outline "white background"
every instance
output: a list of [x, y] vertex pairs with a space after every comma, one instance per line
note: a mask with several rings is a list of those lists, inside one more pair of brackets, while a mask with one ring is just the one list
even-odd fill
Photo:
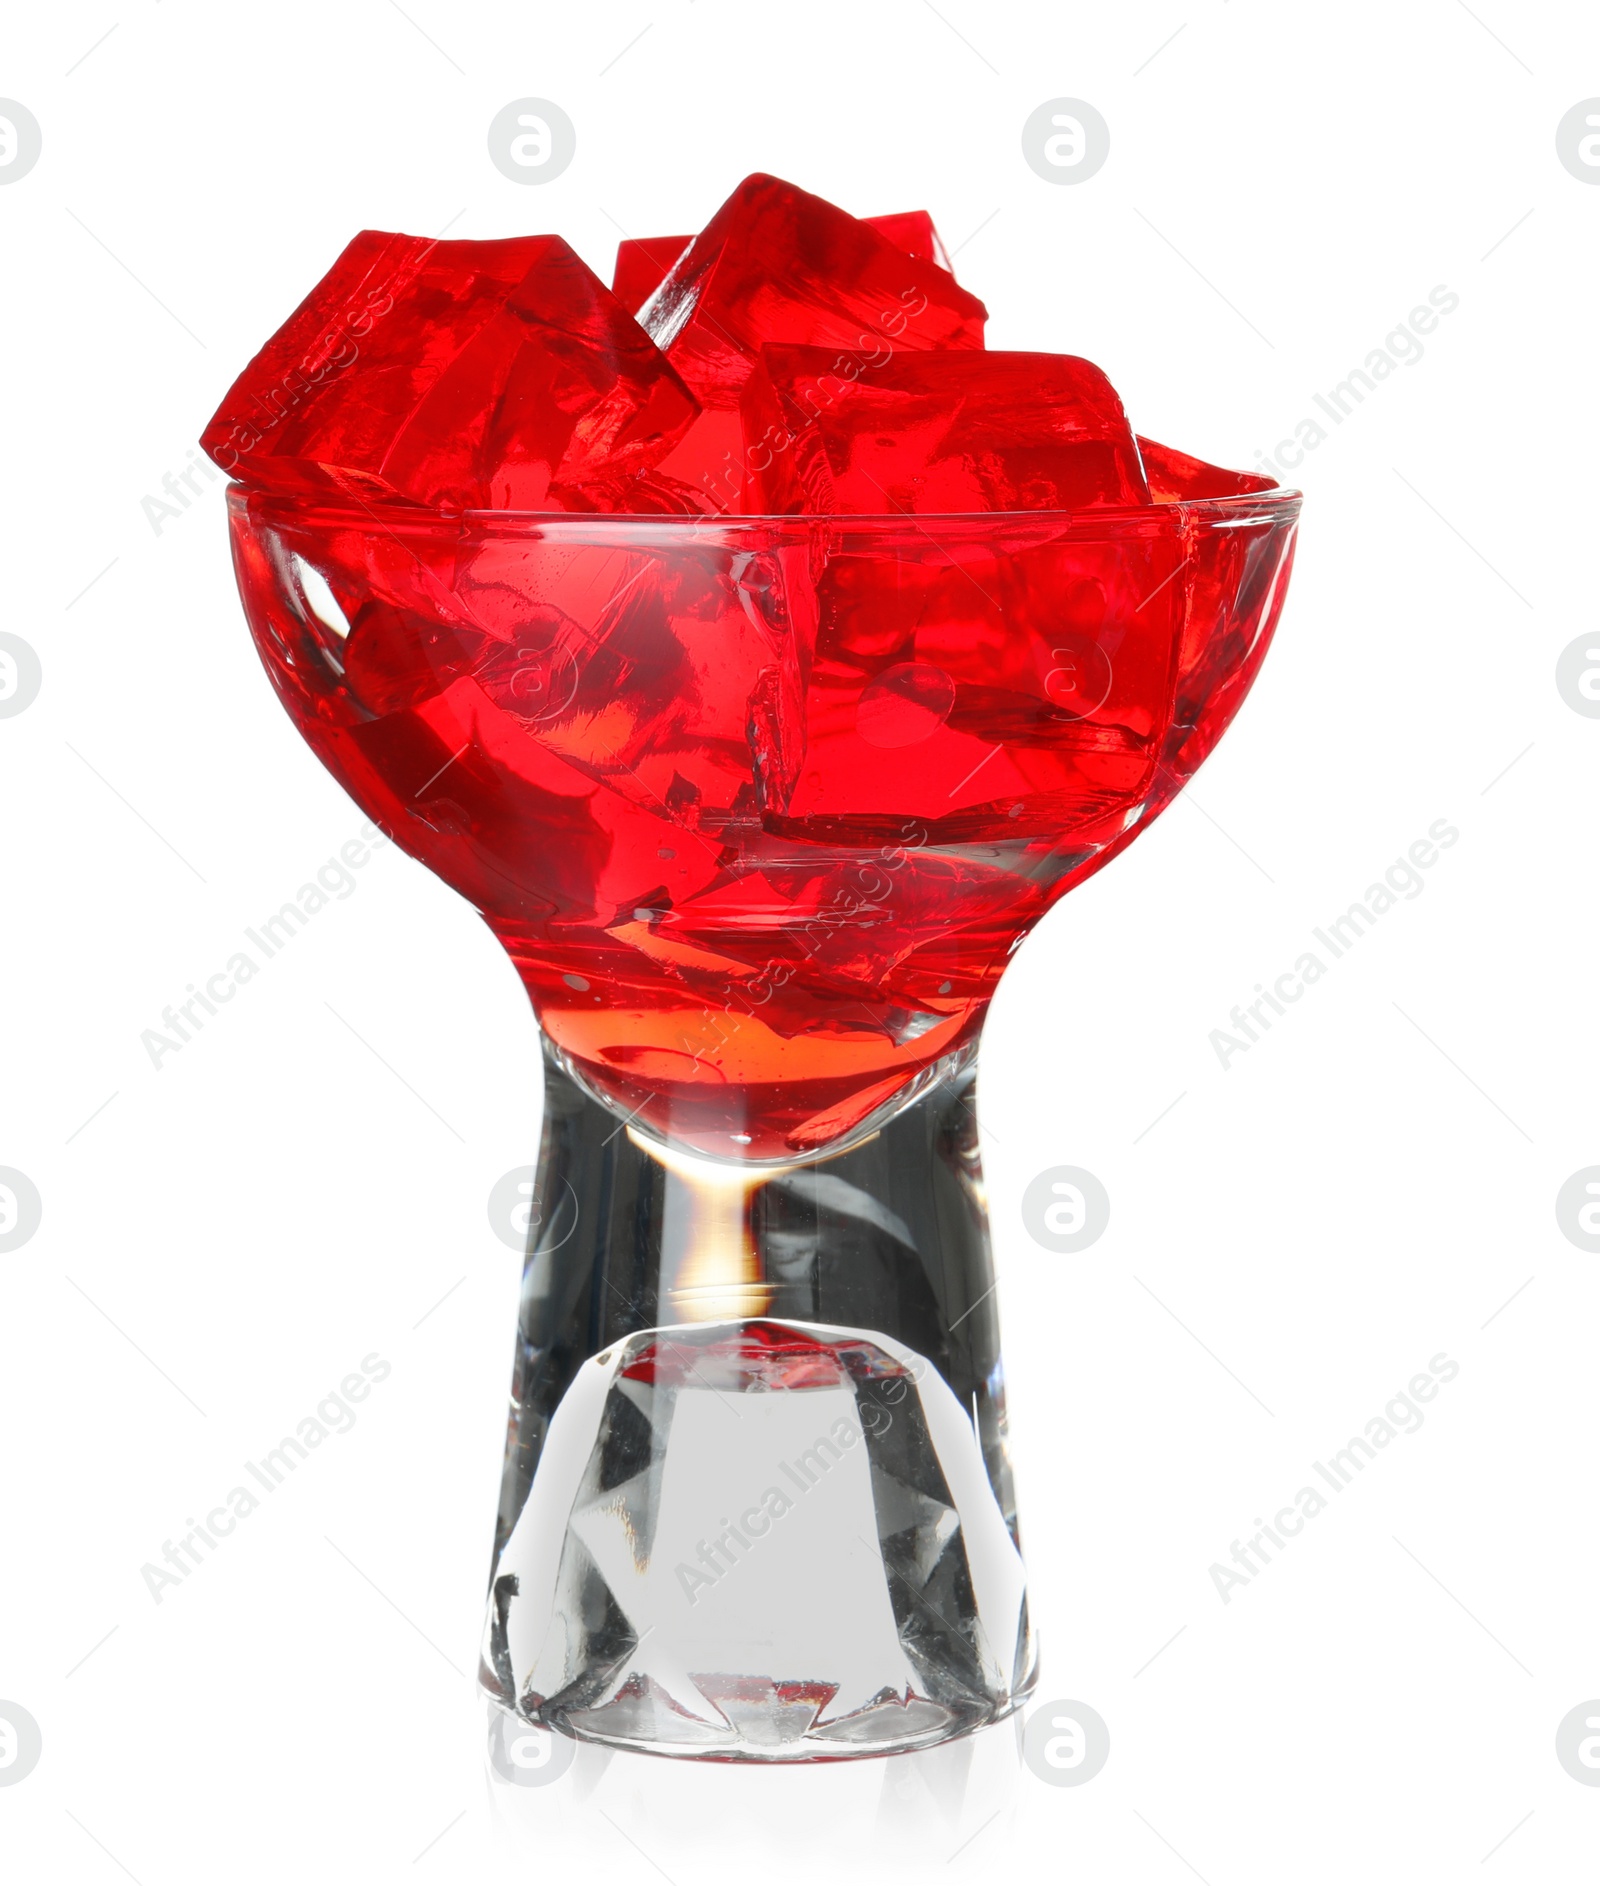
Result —
[[[1557, 1188], [1597, 1160], [1594, 799], [1599, 728], [1557, 694], [1556, 656], [1593, 625], [1596, 237], [1600, 198], [1556, 161], [1557, 120], [1600, 87], [1600, 16], [1574, 5], [1186, 0], [1114, 7], [686, 0], [608, 6], [113, 0], [12, 11], [0, 50], [0, 87], [43, 125], [41, 162], [1, 195], [5, 403], [0, 626], [39, 651], [40, 697], [0, 727], [8, 899], [0, 1153], [44, 1198], [41, 1230], [0, 1264], [0, 1693], [43, 1725], [39, 1768], [0, 1796], [0, 1872], [13, 1881], [465, 1880], [585, 1872], [621, 1880], [1015, 1874], [1145, 1881], [1568, 1880], [1593, 1876], [1600, 1798], [1556, 1762], [1557, 1721], [1600, 1690], [1595, 1508], [1597, 1263], [1558, 1228]], [[1106, 367], [1140, 430], [1228, 464], [1253, 465], [1442, 283], [1460, 306], [1304, 463], [1301, 554], [1277, 644], [1240, 719], [1188, 798], [1045, 922], [1016, 959], [987, 1027], [982, 1095], [1024, 1530], [1045, 1653], [1040, 1699], [1082, 1698], [1111, 1725], [1111, 1761], [1090, 1785], [1052, 1789], [1018, 1764], [1010, 1729], [916, 1760], [765, 1774], [591, 1754], [548, 1789], [511, 1790], [488, 1777], [472, 1673], [500, 1462], [518, 1263], [488, 1228], [488, 1188], [537, 1148], [536, 1034], [512, 967], [469, 907], [393, 848], [159, 1072], [139, 1037], [358, 830], [361, 820], [280, 712], [245, 634], [227, 559], [219, 483], [157, 534], [145, 513], [240, 366], [360, 226], [485, 237], [558, 229], [605, 275], [617, 236], [692, 229], [749, 170], [772, 169], [863, 214], [927, 205], [991, 313], [990, 344], [1081, 352]], [[339, 1435], [158, 1607], [139, 1570], [372, 1351], [393, 1371]], [[1223, 1604], [1208, 1571], [1442, 1350], [1460, 1375], [1270, 1568]], [[1222, 1069], [1208, 1038], [1440, 818], [1461, 840], [1268, 1036]], [[1028, 1179], [1063, 1162], [1090, 1168], [1111, 1193], [1111, 1229], [1075, 1258], [1041, 1251], [1018, 1214]], [[556, 99], [577, 124], [577, 160], [540, 188], [507, 182], [487, 159], [488, 120], [527, 94]], [[1022, 162], [1023, 120], [1058, 95], [1089, 99], [1111, 125], [1111, 160], [1083, 185], [1053, 186]]]

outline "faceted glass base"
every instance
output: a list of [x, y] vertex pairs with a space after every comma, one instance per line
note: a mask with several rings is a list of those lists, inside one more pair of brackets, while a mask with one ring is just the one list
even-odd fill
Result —
[[802, 1323], [748, 1320], [643, 1331], [584, 1364], [552, 1421], [543, 1468], [501, 1557], [483, 1657], [495, 1694], [527, 1718], [580, 1737], [644, 1750], [752, 1760], [876, 1754], [924, 1746], [990, 1722], [1015, 1707], [1032, 1677], [1023, 1565], [990, 1485], [968, 1413], [926, 1360], [883, 1335]]
[[822, 1157], [773, 1167], [700, 1159], [632, 1132], [547, 1053], [544, 1134], [532, 1205], [534, 1235], [525, 1266], [501, 1508], [479, 1680], [504, 1709], [574, 1737], [650, 1752], [747, 1761], [834, 1759], [923, 1748], [1011, 1713], [1033, 1682], [1033, 1654], [1012, 1495], [996, 1305], [968, 1067], [935, 1084], [868, 1137]]

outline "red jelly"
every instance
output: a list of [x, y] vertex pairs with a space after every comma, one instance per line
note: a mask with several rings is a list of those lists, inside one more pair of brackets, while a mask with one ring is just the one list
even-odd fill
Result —
[[[240, 585], [262, 657], [303, 736], [369, 814], [483, 912], [518, 964], [546, 1031], [576, 1073], [644, 1129], [721, 1157], [775, 1159], [831, 1144], [971, 1045], [1012, 949], [1053, 901], [1116, 852], [1171, 796], [1238, 706], [1281, 607], [1297, 505], [1280, 494], [1092, 513], [906, 520], [462, 519], [363, 513], [234, 489], [232, 511]], [[302, 565], [320, 573], [339, 608], [316, 602]]]
[[864, 219], [888, 241], [915, 257], [935, 264], [948, 272], [953, 272], [951, 259], [927, 211], [916, 210]]
[[742, 183], [678, 260], [641, 312], [641, 321], [706, 410], [662, 466], [663, 471], [703, 490], [719, 510], [739, 509], [744, 470], [737, 401], [765, 343], [823, 346], [865, 368], [900, 350], [981, 349], [986, 309], [943, 268], [902, 248], [874, 227], [778, 179], [757, 174]]
[[755, 513], [949, 513], [979, 510], [1078, 509], [1149, 502], [1148, 485], [1121, 402], [1099, 368], [1074, 357], [1020, 353], [898, 353], [854, 372], [827, 349], [768, 347], [745, 388], [741, 404], [746, 473], [746, 510]]
[[495, 242], [435, 242], [368, 231], [356, 237], [324, 278], [237, 379], [201, 439], [224, 471], [277, 488], [334, 489], [357, 495], [467, 508], [564, 508], [563, 489], [625, 478], [657, 463], [696, 416], [696, 402], [635, 321], [559, 237], [534, 237]]
[[[637, 314], [695, 238], [689, 235], [625, 240], [618, 245], [611, 292], [629, 310]], [[898, 249], [950, 271], [951, 261], [928, 213], [920, 210], [861, 219]]]
[[623, 306], [636, 315], [693, 240], [691, 235], [623, 239], [618, 245], [613, 272], [612, 293]]
[[778, 1161], [836, 1146], [969, 1053], [1008, 957], [1041, 914], [1159, 814], [1219, 738], [1257, 673], [1284, 598], [1298, 498], [1133, 434], [1105, 376], [1071, 356], [982, 352], [984, 306], [953, 281], [925, 214], [863, 222], [772, 178], [751, 177], [695, 239], [623, 246], [617, 289], [647, 298], [641, 324], [553, 237], [478, 244], [364, 234], [243, 374], [204, 436], [208, 451], [242, 481], [229, 494], [236, 564], [251, 628], [277, 690], [306, 739], [372, 818], [481, 910], [514, 960], [567, 1067], [639, 1129], [721, 1158]]

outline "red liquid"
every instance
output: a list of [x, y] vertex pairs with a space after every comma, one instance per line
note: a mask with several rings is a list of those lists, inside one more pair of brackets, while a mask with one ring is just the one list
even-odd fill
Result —
[[[774, 1161], [838, 1141], [975, 1036], [1007, 958], [1035, 920], [1166, 804], [1230, 720], [1263, 655], [1288, 579], [1296, 502], [1277, 496], [1065, 516], [751, 520], [455, 518], [319, 507], [234, 490], [232, 509], [239, 581], [256, 641], [286, 707], [325, 764], [392, 837], [480, 908], [517, 963], [545, 1029], [580, 1077], [646, 1130], [716, 1156]], [[1145, 447], [1157, 496], [1187, 474]], [[321, 573], [339, 606], [329, 606], [295, 559]]]

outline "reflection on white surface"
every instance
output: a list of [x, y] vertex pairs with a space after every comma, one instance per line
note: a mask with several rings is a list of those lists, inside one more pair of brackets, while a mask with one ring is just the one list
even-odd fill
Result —
[[955, 1862], [953, 1877], [973, 1876], [1005, 1861], [1016, 1794], [1023, 1782], [1020, 1715], [986, 1730], [918, 1752], [889, 1758], [764, 1766], [636, 1755], [544, 1735], [484, 1703], [488, 1808], [511, 1878], [564, 1863], [600, 1869], [605, 1879], [668, 1878], [679, 1886], [708, 1873], [729, 1878], [759, 1867], [762, 1880], [882, 1880], [921, 1875]]

